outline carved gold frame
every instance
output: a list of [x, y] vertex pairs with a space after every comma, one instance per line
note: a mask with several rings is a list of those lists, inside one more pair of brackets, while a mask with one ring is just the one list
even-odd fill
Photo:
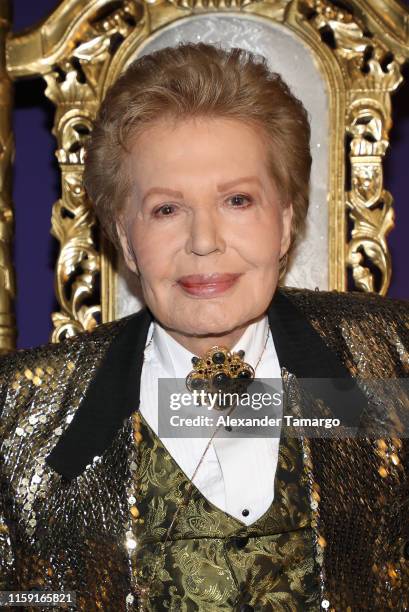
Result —
[[[401, 67], [409, 55], [408, 12], [395, 0], [345, 0], [345, 8], [333, 0], [64, 0], [39, 27], [10, 36], [8, 12], [0, 14], [1, 39], [5, 53], [1, 80], [2, 118], [0, 125], [2, 194], [0, 224], [0, 261], [2, 278], [0, 286], [0, 349], [10, 350], [13, 336], [12, 304], [14, 293], [11, 259], [12, 205], [5, 178], [9, 175], [13, 148], [10, 123], [7, 117], [10, 110], [10, 81], [29, 76], [41, 76], [47, 83], [46, 95], [56, 106], [54, 133], [58, 143], [56, 153], [62, 176], [62, 192], [52, 211], [52, 234], [59, 240], [60, 249], [55, 276], [56, 293], [61, 309], [52, 315], [54, 326], [52, 341], [95, 327], [99, 322], [115, 319], [116, 270], [114, 254], [108, 244], [98, 235], [94, 215], [82, 186], [84, 143], [91, 128], [91, 121], [106, 90], [136, 51], [153, 34], [168, 24], [195, 14], [229, 12], [257, 16], [280, 24], [300, 37], [312, 50], [328, 85], [331, 128], [329, 170], [329, 287], [340, 290], [347, 290], [347, 268], [351, 269], [355, 288], [386, 294], [390, 282], [391, 264], [386, 238], [394, 224], [392, 195], [383, 189], [382, 163], [388, 144], [388, 135], [391, 125], [391, 94], [402, 80]], [[374, 267], [379, 271], [380, 285], [375, 284]], [[101, 288], [98, 296], [98, 275]]]

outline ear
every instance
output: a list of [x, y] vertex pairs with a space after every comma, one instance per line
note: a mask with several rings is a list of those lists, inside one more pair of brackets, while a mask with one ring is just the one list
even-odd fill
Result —
[[282, 208], [282, 235], [280, 247], [280, 258], [284, 256], [287, 252], [290, 246], [291, 242], [291, 230], [293, 214], [293, 208], [292, 203], [288, 203], [287, 205]]
[[128, 268], [139, 277], [139, 270], [136, 262], [136, 258], [130, 241], [128, 235], [124, 226], [122, 218], [115, 220], [116, 228], [125, 262]]

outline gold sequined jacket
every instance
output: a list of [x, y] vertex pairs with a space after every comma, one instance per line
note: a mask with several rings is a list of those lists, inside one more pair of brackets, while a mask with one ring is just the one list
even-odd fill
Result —
[[[355, 415], [362, 436], [302, 437], [297, 453], [294, 440], [280, 443], [280, 454], [294, 459], [279, 464], [278, 474], [289, 471], [277, 490], [276, 501], [266, 521], [244, 530], [231, 516], [207, 505], [197, 490], [196, 505], [177, 529], [196, 551], [203, 550], [216, 582], [206, 586], [207, 605], [200, 592], [202, 576], [183, 548], [160, 567], [159, 581], [165, 591], [149, 609], [194, 610], [297, 610], [297, 599], [288, 599], [286, 589], [302, 594], [304, 587], [299, 574], [282, 577], [288, 559], [299, 564], [310, 540], [306, 526], [311, 529], [311, 552], [317, 579], [308, 609], [335, 610], [409, 610], [409, 560], [408, 403], [403, 384], [409, 373], [409, 310], [407, 302], [366, 294], [278, 288], [267, 312], [282, 371], [286, 404], [296, 412], [310, 399], [311, 387], [302, 387], [300, 381], [319, 378], [352, 383]], [[145, 535], [154, 547], [146, 550], [146, 567], [172, 516], [174, 499], [188, 483], [186, 478], [145, 422], [140, 447], [135, 442], [131, 419], [138, 409], [143, 354], [152, 314], [146, 309], [58, 343], [18, 351], [0, 358], [0, 590], [75, 590], [78, 610], [137, 610], [135, 580], [144, 575], [144, 556], [128, 544]], [[274, 559], [259, 537], [268, 536], [269, 546], [277, 534], [299, 530], [300, 552], [281, 545]], [[219, 541], [227, 545], [232, 540], [231, 556], [217, 557]], [[336, 410], [343, 409], [345, 385], [333, 384], [339, 391]], [[239, 591], [252, 572], [251, 590], [243, 600]], [[305, 494], [308, 512], [293, 500]], [[298, 462], [301, 472], [292, 469]]]

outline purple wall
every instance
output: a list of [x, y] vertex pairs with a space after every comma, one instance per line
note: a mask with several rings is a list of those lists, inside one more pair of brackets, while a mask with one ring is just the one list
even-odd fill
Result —
[[[50, 314], [59, 308], [54, 296], [54, 267], [58, 251], [58, 243], [50, 235], [50, 223], [52, 206], [59, 196], [59, 173], [54, 154], [55, 142], [51, 134], [53, 118], [53, 106], [43, 96], [45, 85], [40, 79], [17, 82], [14, 118], [16, 153], [14, 184], [14, 197], [16, 221], [15, 240], [15, 262], [17, 273], [17, 299], [16, 306], [19, 335], [18, 348], [31, 347], [48, 341], [52, 330]], [[406, 70], [407, 80], [394, 97], [394, 125], [391, 135], [391, 147], [385, 163], [385, 185], [395, 198], [396, 226], [388, 238], [393, 260], [393, 276], [389, 296], [409, 299], [409, 280], [407, 272], [409, 249], [409, 204], [407, 195], [409, 163], [409, 70]], [[34, 24], [47, 15], [60, 3], [55, 0], [38, 0], [31, 2], [24, 0], [14, 0], [14, 30], [18, 31]]]
[[[15, 87], [14, 129], [16, 145], [16, 151], [13, 194], [15, 207], [15, 262], [17, 278], [17, 291], [16, 310], [18, 334], [18, 347], [29, 347], [47, 342], [52, 331], [51, 312], [59, 309], [54, 296], [54, 266], [58, 252], [58, 243], [50, 234], [50, 224], [52, 208], [60, 193], [58, 165], [54, 153], [56, 144], [51, 132], [54, 111], [53, 106], [44, 96], [45, 82], [39, 79], [19, 81]], [[38, 0], [31, 2], [24, 0], [14, 0], [14, 30], [19, 31], [34, 24], [54, 10], [58, 3], [54, 0]]]

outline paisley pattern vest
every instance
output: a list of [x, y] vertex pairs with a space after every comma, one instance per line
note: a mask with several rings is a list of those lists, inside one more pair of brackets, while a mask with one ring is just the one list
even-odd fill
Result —
[[140, 565], [139, 584], [144, 585], [157, 565], [149, 602], [150, 611], [173, 610], [212, 612], [218, 610], [303, 611], [319, 609], [318, 576], [314, 561], [311, 524], [306, 477], [304, 472], [301, 443], [299, 439], [281, 437], [273, 501], [268, 509], [256, 522], [247, 526], [206, 499], [197, 487], [193, 486], [189, 502], [179, 513], [163, 554], [160, 544], [190, 481], [141, 414], [140, 462], [138, 468], [138, 499], [136, 504], [145, 520], [139, 529], [139, 539], [136, 566]]

